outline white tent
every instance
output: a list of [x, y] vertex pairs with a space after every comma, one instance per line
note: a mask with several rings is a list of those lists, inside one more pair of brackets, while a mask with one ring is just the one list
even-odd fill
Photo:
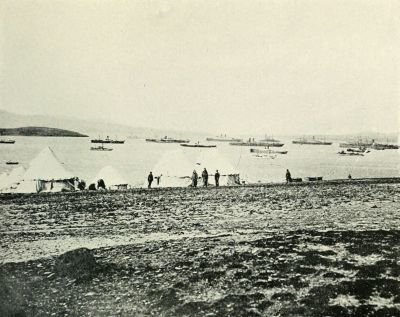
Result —
[[14, 190], [22, 180], [23, 176], [25, 172], [25, 168], [22, 166], [20, 166], [15, 168], [9, 173], [3, 173], [0, 177], [0, 190], [3, 192], [10, 192]]
[[103, 179], [107, 188], [110, 189], [125, 189], [128, 187], [128, 183], [118, 172], [118, 171], [111, 166], [106, 166], [101, 169], [93, 180], [92, 183], [96, 184], [99, 179]]
[[74, 185], [73, 183], [74, 175], [66, 169], [60, 161], [56, 157], [52, 150], [48, 147], [46, 147], [30, 162], [29, 167], [22, 176], [19, 184], [12, 192], [21, 192], [25, 193], [49, 191], [53, 191], [74, 190]]
[[[167, 152], [163, 155], [154, 167], [152, 171], [154, 177], [153, 186], [156, 187], [188, 187], [191, 183], [191, 177], [193, 170], [193, 166], [190, 162], [185, 155], [182, 150], [178, 149], [179, 150], [175, 150]], [[146, 180], [145, 186], [147, 186], [147, 182]]]
[[7, 178], [8, 178], [9, 173], [5, 172], [3, 172], [0, 176], [0, 190], [5, 187]]
[[74, 175], [66, 169], [63, 165], [56, 157], [53, 151], [48, 147], [46, 147], [30, 162], [29, 167], [24, 176], [24, 180], [44, 180], [48, 181], [55, 180], [61, 180], [70, 179], [74, 178]]
[[239, 185], [240, 183], [239, 171], [224, 157], [219, 153], [217, 149], [203, 149], [196, 161], [196, 166], [199, 176], [200, 176], [205, 167], [209, 175], [208, 182], [211, 185], [215, 185], [215, 180], [214, 176], [217, 169], [220, 175], [219, 184], [220, 186], [227, 185]]

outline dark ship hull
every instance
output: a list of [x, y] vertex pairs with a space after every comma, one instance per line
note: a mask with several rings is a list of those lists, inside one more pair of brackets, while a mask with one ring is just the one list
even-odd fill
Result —
[[187, 143], [191, 142], [189, 140], [173, 139], [156, 139], [148, 138], [150, 139], [146, 139], [145, 138], [146, 142], [163, 143], [165, 144], [172, 143]]
[[206, 138], [207, 141], [225, 142], [241, 142], [242, 140], [243, 139], [233, 138], [220, 138], [216, 137], [214, 138], [210, 137], [212, 138]]
[[281, 147], [285, 144], [282, 143], [274, 142], [231, 142], [230, 145], [235, 146], [255, 146], [272, 147]]
[[187, 147], [202, 148], [215, 148], [216, 146], [217, 145], [212, 145], [196, 144], [190, 144], [182, 143], [184, 144], [180, 144], [180, 146]]
[[108, 140], [95, 139], [91, 140], [91, 143], [106, 144], [124, 144], [125, 141], [123, 140]]
[[307, 145], [332, 145], [332, 142], [320, 141], [315, 141], [299, 140], [295, 140], [291, 142], [294, 144]]

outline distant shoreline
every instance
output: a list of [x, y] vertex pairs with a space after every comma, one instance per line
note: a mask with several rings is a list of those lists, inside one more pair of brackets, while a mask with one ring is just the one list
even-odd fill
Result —
[[85, 135], [78, 132], [62, 129], [46, 127], [21, 127], [19, 128], [0, 128], [0, 136], [31, 136], [54, 137], [88, 137], [88, 135]]

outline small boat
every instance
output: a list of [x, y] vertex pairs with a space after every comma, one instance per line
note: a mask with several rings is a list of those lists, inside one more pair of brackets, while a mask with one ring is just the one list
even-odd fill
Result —
[[311, 140], [310, 139], [302, 138], [297, 140], [293, 140], [292, 142], [293, 144], [308, 145], [332, 145], [332, 142], [323, 141], [319, 140], [316, 140], [314, 136], [313, 136]]
[[364, 154], [363, 153], [355, 152], [349, 152], [341, 151], [336, 154], [338, 154], [342, 156], [364, 156]]
[[191, 141], [187, 139], [179, 139], [171, 138], [166, 136], [163, 138], [158, 139], [154, 138], [150, 138], [146, 139], [145, 138], [146, 142], [165, 143], [165, 144], [172, 143], [188, 143]]
[[266, 149], [250, 149], [250, 153], [254, 153], [269, 154], [286, 154], [289, 152], [287, 151], [278, 151], [272, 150], [268, 148], [264, 148]]
[[275, 154], [254, 154], [252, 155], [253, 157], [262, 158], [275, 159], [277, 155]]
[[185, 147], [204, 148], [215, 148], [216, 146], [217, 145], [207, 144], [201, 144], [198, 142], [196, 143], [191, 143], [193, 144], [187, 143], [183, 143], [179, 145]]
[[15, 140], [8, 140], [0, 139], [0, 144], [14, 144], [15, 142]]
[[91, 143], [95, 143], [110, 144], [124, 144], [125, 140], [114, 140], [109, 138], [109, 136], [107, 136], [104, 140], [99, 138], [97, 139], [93, 139], [92, 138]]
[[16, 161], [7, 161], [6, 164], [9, 165], [17, 165], [20, 163]]
[[349, 148], [345, 151], [349, 152], [358, 153], [368, 153], [369, 151], [368, 152], [366, 148], [353, 149], [355, 148]]
[[206, 138], [207, 141], [211, 141], [224, 142], [241, 142], [242, 140], [243, 139], [235, 138], [230, 138], [225, 135], [220, 134], [222, 135], [221, 136], [211, 137]]
[[95, 147], [93, 147], [89, 148], [93, 151], [111, 151], [114, 149], [110, 148], [105, 148], [102, 144], [101, 146]]

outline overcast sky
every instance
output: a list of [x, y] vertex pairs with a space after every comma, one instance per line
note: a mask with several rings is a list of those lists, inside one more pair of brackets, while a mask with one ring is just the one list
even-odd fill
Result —
[[1, 5], [1, 109], [22, 114], [44, 114], [73, 116], [86, 119], [102, 119], [124, 124], [172, 129], [233, 133], [344, 133], [375, 130], [385, 132], [399, 130], [400, 71], [400, 0], [371, 0], [235, 1], [148, 1], [38, 0], [34, 1], [2, 0]]

